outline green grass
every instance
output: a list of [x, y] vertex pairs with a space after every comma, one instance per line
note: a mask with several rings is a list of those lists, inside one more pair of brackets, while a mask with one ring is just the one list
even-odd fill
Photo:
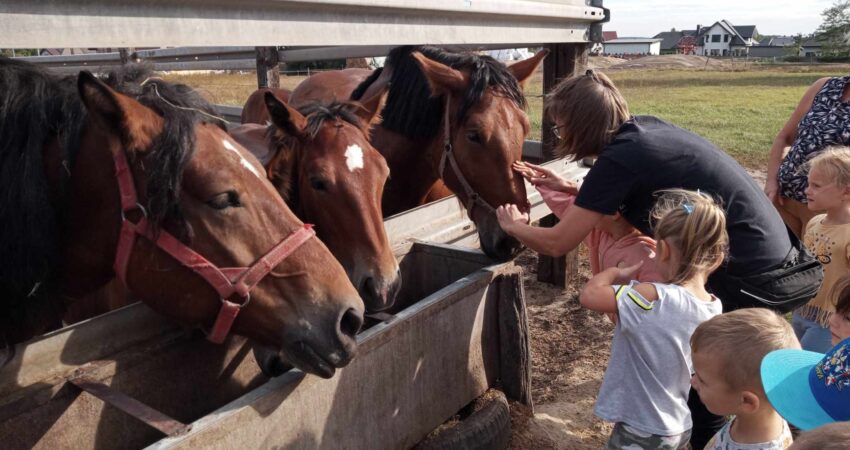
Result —
[[[761, 168], [766, 166], [767, 153], [776, 134], [787, 120], [807, 87], [818, 78], [846, 74], [846, 66], [799, 67], [774, 67], [741, 71], [650, 70], [607, 71], [609, 75], [621, 90], [629, 103], [632, 113], [638, 115], [654, 115], [704, 136], [728, 152], [746, 167]], [[171, 80], [183, 82], [199, 88], [215, 103], [241, 105], [257, 84], [254, 74], [168, 76]], [[538, 73], [526, 86], [532, 129], [531, 138], [539, 139], [542, 119], [542, 80]], [[304, 77], [281, 77], [282, 87], [293, 88]]]

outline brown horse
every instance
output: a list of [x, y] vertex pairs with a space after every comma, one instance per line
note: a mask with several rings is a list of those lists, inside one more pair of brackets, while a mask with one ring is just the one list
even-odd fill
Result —
[[385, 189], [383, 208], [385, 214], [391, 215], [422, 204], [441, 190], [440, 180], [455, 193], [467, 208], [470, 218], [476, 223], [482, 248], [489, 256], [499, 260], [510, 258], [520, 246], [519, 242], [506, 234], [498, 225], [493, 208], [506, 203], [518, 204], [523, 212], [529, 209], [523, 180], [512, 171], [511, 164], [521, 158], [523, 141], [529, 132], [530, 124], [524, 109], [526, 103], [521, 87], [542, 61], [547, 52], [543, 51], [533, 57], [507, 67], [492, 58], [475, 54], [448, 53], [435, 47], [397, 47], [389, 55], [382, 73], [377, 71], [351, 94], [356, 101], [376, 84], [390, 84], [380, 126], [373, 131], [372, 143], [387, 159], [392, 175]]
[[113, 74], [105, 83], [84, 72], [76, 79], [57, 80], [39, 67], [2, 58], [0, 62], [0, 188], [5, 194], [0, 202], [0, 219], [4, 225], [0, 246], [4, 253], [0, 270], [0, 285], [4, 294], [0, 306], [0, 338], [7, 344], [19, 342], [58, 326], [62, 311], [62, 296], [80, 297], [119, 277], [134, 295], [157, 311], [185, 324], [211, 329], [211, 340], [221, 341], [229, 330], [281, 351], [297, 368], [326, 377], [351, 360], [357, 347], [354, 337], [362, 322], [363, 305], [341, 266], [319, 240], [290, 212], [253, 157], [232, 140], [212, 114], [213, 108], [187, 86], [170, 84], [133, 68], [122, 74]]
[[230, 129], [231, 136], [259, 158], [266, 167], [268, 176], [286, 202], [301, 220], [315, 224], [318, 235], [342, 264], [364, 301], [367, 311], [372, 312], [384, 310], [392, 306], [401, 283], [398, 266], [384, 228], [381, 210], [381, 196], [389, 172], [385, 159], [370, 145], [368, 135], [369, 125], [380, 108], [380, 97], [375, 97], [362, 103], [348, 102], [312, 103], [297, 109], [268, 92], [265, 98], [273, 125], [267, 128], [252, 123]]
[[260, 88], [250, 94], [243, 107], [241, 115], [241, 124], [252, 123], [265, 125], [269, 123], [270, 118], [265, 104], [264, 97], [267, 92], [271, 92], [283, 100], [288, 101], [290, 94], [289, 90], [281, 88]]
[[[347, 69], [318, 72], [303, 80], [291, 93], [288, 99], [278, 96], [283, 101], [296, 108], [312, 103], [330, 103], [336, 101], [343, 101], [349, 99], [353, 91], [372, 74], [374, 70], [358, 68]], [[368, 95], [361, 98], [370, 98]]]

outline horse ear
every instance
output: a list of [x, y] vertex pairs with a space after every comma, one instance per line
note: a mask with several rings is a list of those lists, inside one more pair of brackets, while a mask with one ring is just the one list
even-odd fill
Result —
[[291, 136], [300, 137], [304, 135], [307, 124], [306, 118], [295, 109], [279, 98], [271, 92], [266, 92], [264, 98], [272, 123]]
[[135, 151], [140, 151], [150, 147], [154, 139], [161, 131], [163, 124], [162, 118], [152, 110], [132, 99], [113, 90], [88, 72], [84, 71], [78, 75], [78, 92], [90, 116], [96, 120], [100, 120], [106, 125], [117, 132], [128, 150]]
[[548, 54], [549, 50], [544, 48], [533, 56], [524, 60], [519, 61], [507, 67], [510, 70], [518, 81], [520, 86], [524, 88], [526, 82]]
[[432, 96], [438, 96], [457, 92], [461, 92], [466, 89], [469, 84], [468, 76], [462, 72], [443, 64], [428, 58], [419, 52], [413, 52], [411, 55], [416, 61], [425, 76], [432, 91]]
[[370, 98], [360, 102], [356, 106], [353, 112], [360, 118], [365, 129], [368, 129], [372, 124], [380, 121], [380, 117], [379, 114], [382, 109], [384, 104], [385, 94], [383, 91]]

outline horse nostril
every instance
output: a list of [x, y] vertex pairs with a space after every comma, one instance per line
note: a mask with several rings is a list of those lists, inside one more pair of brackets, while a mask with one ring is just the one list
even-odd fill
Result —
[[353, 338], [359, 331], [363, 324], [363, 318], [362, 313], [350, 307], [342, 316], [340, 322], [340, 331], [346, 336]]

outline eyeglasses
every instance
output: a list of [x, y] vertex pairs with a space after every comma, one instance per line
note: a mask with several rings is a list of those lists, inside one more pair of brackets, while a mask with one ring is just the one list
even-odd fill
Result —
[[563, 139], [559, 130], [566, 127], [566, 125], [562, 125], [558, 126], [556, 125], [551, 127], [551, 131], [554, 136], [558, 139]]

